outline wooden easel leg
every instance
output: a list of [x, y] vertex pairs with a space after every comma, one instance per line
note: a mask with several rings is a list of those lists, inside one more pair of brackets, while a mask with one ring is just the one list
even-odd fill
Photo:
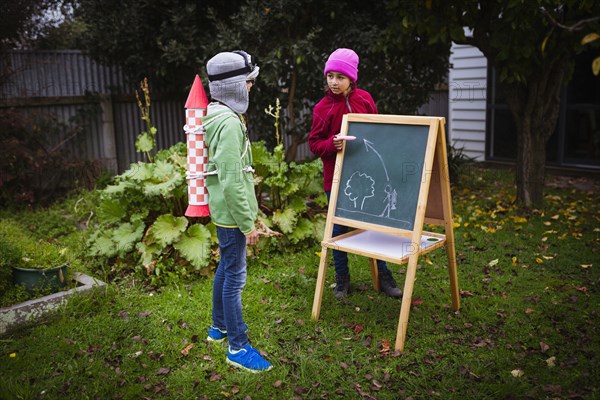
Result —
[[317, 320], [319, 319], [320, 311], [321, 304], [325, 281], [327, 267], [327, 263], [328, 247], [322, 246], [319, 268], [315, 291], [312, 312], [312, 319]]
[[408, 322], [412, 298], [412, 294], [416, 275], [416, 270], [418, 259], [418, 253], [409, 257], [402, 301], [397, 332], [395, 347], [395, 350], [403, 351], [404, 347]]
[[373, 285], [375, 291], [379, 291], [380, 289], [379, 284], [378, 273], [377, 260], [373, 258], [369, 258], [369, 262], [371, 273]]
[[447, 235], [446, 248], [447, 251], [448, 267], [452, 304], [452, 308], [456, 311], [460, 309], [460, 295], [458, 286], [457, 265], [455, 251], [454, 239], [453, 234]]

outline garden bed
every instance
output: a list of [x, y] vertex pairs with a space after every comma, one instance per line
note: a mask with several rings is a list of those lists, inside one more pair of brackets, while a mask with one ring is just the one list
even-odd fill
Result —
[[28, 322], [33, 322], [41, 316], [57, 308], [67, 300], [69, 296], [77, 292], [84, 293], [97, 286], [102, 286], [106, 283], [79, 272], [73, 272], [73, 279], [77, 285], [75, 288], [68, 290], [55, 293], [8, 307], [0, 308], [0, 335]]

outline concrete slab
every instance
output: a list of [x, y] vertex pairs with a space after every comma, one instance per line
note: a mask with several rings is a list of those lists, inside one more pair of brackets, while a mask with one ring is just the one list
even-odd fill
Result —
[[0, 308], [0, 335], [5, 333], [23, 324], [34, 321], [43, 315], [57, 308], [66, 302], [69, 296], [77, 292], [84, 293], [95, 287], [103, 286], [105, 283], [89, 276], [78, 272], [73, 272], [72, 276], [74, 281], [78, 282], [79, 286], [69, 290], [59, 292], [46, 296], [8, 307]]

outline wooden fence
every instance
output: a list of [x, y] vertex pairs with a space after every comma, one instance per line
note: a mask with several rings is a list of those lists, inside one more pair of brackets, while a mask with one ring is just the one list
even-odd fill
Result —
[[[145, 128], [135, 98], [136, 87], [127, 83], [124, 75], [117, 67], [100, 65], [78, 50], [44, 51], [33, 51], [17, 50], [6, 53], [0, 61], [0, 76], [4, 76], [0, 85], [0, 109], [13, 107], [32, 115], [46, 116], [68, 127], [75, 119], [83, 128], [77, 137], [68, 138], [67, 129], [62, 137], [54, 138], [58, 143], [62, 143], [68, 151], [82, 158], [99, 160], [104, 168], [114, 173], [120, 173], [127, 169], [132, 162], [142, 160], [142, 155], [135, 150], [135, 138]], [[158, 130], [157, 147], [162, 150], [186, 139], [183, 132], [184, 118], [184, 106], [187, 92], [167, 97], [152, 93], [151, 118]], [[432, 93], [431, 101], [419, 109], [419, 114], [448, 117], [448, 102], [447, 89]], [[309, 159], [313, 157], [306, 143], [298, 148], [297, 160]], [[290, 142], [290, 137], [284, 137], [285, 146]]]

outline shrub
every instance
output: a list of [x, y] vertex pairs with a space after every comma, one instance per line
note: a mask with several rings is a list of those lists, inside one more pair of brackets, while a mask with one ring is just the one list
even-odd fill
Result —
[[83, 182], [91, 183], [99, 173], [99, 163], [94, 161], [82, 160], [65, 150], [64, 145], [68, 140], [72, 140], [83, 130], [77, 123], [70, 127], [59, 123], [51, 115], [39, 114], [27, 115], [23, 112], [12, 109], [2, 109], [0, 113], [0, 146], [3, 150], [3, 155], [0, 159], [0, 207], [45, 205], [72, 189], [77, 185]]

